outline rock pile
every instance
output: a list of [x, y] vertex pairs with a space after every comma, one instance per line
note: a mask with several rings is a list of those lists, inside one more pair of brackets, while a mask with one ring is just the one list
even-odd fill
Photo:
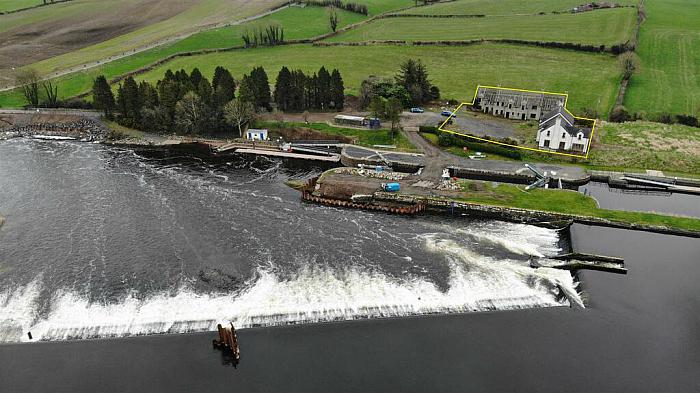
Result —
[[47, 135], [54, 136], [70, 137], [86, 141], [100, 141], [105, 139], [109, 131], [104, 124], [97, 120], [86, 118], [81, 119], [69, 122], [40, 123], [36, 123], [25, 125], [8, 127], [3, 130], [6, 135], [21, 136]]

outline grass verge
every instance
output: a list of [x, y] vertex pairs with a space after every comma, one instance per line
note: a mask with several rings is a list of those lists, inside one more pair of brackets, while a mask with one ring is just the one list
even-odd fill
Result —
[[601, 209], [593, 198], [571, 190], [545, 189], [535, 189], [525, 192], [518, 186], [507, 184], [496, 185], [489, 182], [479, 182], [464, 180], [459, 182], [465, 196], [459, 199], [462, 201], [499, 206], [592, 217], [633, 224], [663, 226], [695, 231], [700, 231], [700, 219], [665, 215], [651, 213]]

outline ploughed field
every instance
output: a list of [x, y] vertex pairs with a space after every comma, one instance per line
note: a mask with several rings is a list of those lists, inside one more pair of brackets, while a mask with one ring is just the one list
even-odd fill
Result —
[[0, 75], [4, 75], [4, 85], [11, 76], [9, 72], [11, 68], [41, 62], [33, 66], [41, 72], [47, 73], [123, 54], [137, 48], [220, 23], [229, 22], [258, 14], [284, 2], [280, 0], [258, 0], [254, 2], [242, 0], [184, 0], [180, 1], [154, 0], [123, 0], [114, 2], [102, 0], [75, 0], [71, 1], [0, 16]]

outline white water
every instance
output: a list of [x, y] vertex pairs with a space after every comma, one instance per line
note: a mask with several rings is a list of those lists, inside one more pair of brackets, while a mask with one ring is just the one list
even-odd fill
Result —
[[[448, 261], [450, 274], [448, 291], [441, 291], [431, 282], [419, 277], [392, 278], [381, 272], [351, 266], [341, 271], [308, 263], [291, 278], [281, 279], [273, 267], [262, 267], [239, 294], [197, 294], [185, 285], [174, 293], [158, 293], [141, 300], [132, 295], [115, 304], [91, 304], [83, 297], [72, 291], [59, 291], [53, 295], [49, 312], [43, 317], [37, 317], [35, 307], [42, 284], [41, 277], [23, 288], [0, 292], [0, 341], [28, 341], [26, 331], [31, 331], [35, 340], [55, 340], [201, 331], [214, 329], [216, 324], [231, 321], [239, 328], [287, 324], [426, 314], [515, 309], [569, 305], [568, 299], [559, 300], [557, 285], [580, 301], [571, 275], [565, 271], [543, 268], [534, 270], [521, 261], [497, 260], [477, 253], [439, 232], [418, 236], [427, 251]], [[501, 224], [500, 229], [509, 228], [493, 240], [516, 253], [535, 255], [556, 250], [556, 232], [526, 226]]]

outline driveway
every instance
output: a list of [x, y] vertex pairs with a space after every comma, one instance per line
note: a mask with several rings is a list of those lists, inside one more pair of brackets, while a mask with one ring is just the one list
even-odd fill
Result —
[[[510, 120], [495, 118], [479, 113], [464, 110], [460, 110], [455, 118], [453, 116], [454, 128], [455, 131], [461, 131], [479, 136], [489, 135], [498, 138], [515, 138], [517, 123]], [[402, 127], [409, 129], [421, 126], [435, 126], [443, 123], [447, 118], [438, 112], [432, 111], [427, 111], [419, 114], [417, 113], [404, 112], [402, 115]]]

